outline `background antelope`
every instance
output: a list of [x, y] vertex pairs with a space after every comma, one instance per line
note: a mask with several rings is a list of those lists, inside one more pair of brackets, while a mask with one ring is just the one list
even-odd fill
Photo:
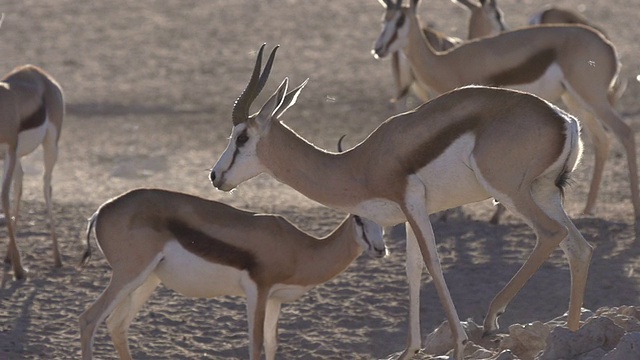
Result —
[[592, 249], [568, 217], [562, 206], [562, 188], [579, 160], [582, 148], [577, 120], [546, 101], [525, 93], [488, 87], [466, 87], [447, 93], [411, 111], [386, 120], [359, 145], [342, 153], [332, 153], [315, 147], [281, 122], [282, 114], [294, 104], [306, 81], [289, 92], [286, 78], [256, 114], [249, 115], [249, 107], [267, 81], [277, 47], [273, 50], [261, 74], [262, 45], [250, 81], [236, 102], [232, 114], [232, 133], [227, 147], [211, 170], [210, 178], [213, 185], [222, 191], [230, 191], [243, 182], [265, 172], [310, 198], [327, 206], [367, 217], [382, 225], [389, 226], [407, 222], [407, 271], [410, 288], [410, 322], [409, 341], [402, 358], [411, 357], [420, 347], [419, 302], [420, 275], [424, 261], [430, 273], [452, 329], [456, 358], [461, 360], [467, 337], [462, 328], [443, 275], [429, 218], [430, 213], [493, 197], [524, 219], [537, 234], [537, 245], [519, 271], [491, 302], [484, 324], [485, 332], [490, 333], [498, 329], [497, 318], [529, 278], [559, 245], [567, 256], [572, 274], [568, 325], [573, 330], [577, 330]]
[[[23, 171], [20, 158], [34, 151], [38, 146], [42, 145], [44, 157], [44, 166], [43, 187], [50, 233], [53, 245], [53, 257], [55, 266], [59, 268], [62, 264], [54, 226], [52, 203], [52, 172], [58, 156], [58, 146], [64, 114], [64, 100], [62, 90], [56, 81], [42, 69], [32, 65], [24, 65], [14, 69], [0, 80], [0, 139], [1, 153], [4, 159], [4, 169], [2, 181], [1, 199], [9, 240], [7, 258], [12, 264], [15, 279], [25, 278], [26, 270], [22, 265], [19, 250], [16, 243], [16, 227], [22, 193]], [[10, 194], [13, 182], [13, 206], [11, 206]]]
[[[411, 90], [421, 102], [425, 102], [434, 97], [433, 92], [423, 84], [416, 80], [406, 56], [400, 51], [396, 51], [391, 56], [391, 66], [394, 83], [396, 87], [396, 96], [391, 100], [394, 104], [399, 105], [398, 111], [407, 111], [407, 96]], [[433, 48], [439, 51], [445, 51], [453, 47], [462, 42], [462, 40], [458, 38], [447, 36], [435, 30], [428, 25], [422, 29], [428, 42], [429, 41]]]
[[[496, 0], [480, 0], [478, 4], [472, 0], [453, 0], [454, 2], [462, 5], [470, 10], [468, 39], [473, 39], [488, 36], [496, 35], [509, 29], [505, 22], [504, 13], [499, 7]], [[606, 32], [600, 27], [596, 25], [583, 16], [570, 10], [549, 6], [544, 9], [534, 14], [530, 18], [529, 25], [561, 24], [584, 25], [596, 30], [606, 37]], [[612, 104], [616, 104], [622, 96], [627, 86], [627, 81], [617, 76], [609, 92], [609, 97]]]
[[409, 6], [402, 6], [401, 0], [391, 6], [386, 6], [384, 28], [375, 43], [373, 52], [376, 57], [383, 57], [398, 50], [404, 51], [411, 64], [416, 78], [438, 92], [444, 92], [469, 84], [479, 84], [513, 88], [533, 93], [551, 101], [561, 98], [573, 113], [580, 115], [581, 122], [591, 136], [595, 147], [595, 165], [584, 213], [592, 213], [594, 208], [610, 146], [607, 130], [612, 131], [624, 147], [627, 157], [631, 198], [634, 209], [636, 237], [640, 235], [640, 195], [638, 191], [638, 178], [635, 140], [633, 131], [621, 118], [612, 105], [609, 98], [611, 88], [618, 76], [619, 64], [615, 48], [603, 35], [588, 27], [563, 25], [524, 28], [464, 43], [444, 53], [435, 51], [424, 38], [417, 12], [418, 0], [412, 0]]
[[83, 359], [92, 359], [93, 339], [97, 326], [106, 319], [112, 340], [121, 359], [131, 359], [127, 336], [130, 323], [160, 282], [187, 297], [211, 298], [226, 295], [246, 296], [251, 360], [260, 359], [263, 344], [267, 359], [274, 359], [277, 346], [277, 324], [281, 303], [294, 301], [314, 287], [331, 279], [343, 271], [365, 250], [374, 257], [384, 257], [386, 253], [381, 227], [369, 220], [353, 215], [348, 216], [333, 232], [320, 240], [303, 232], [280, 216], [258, 214], [242, 210], [220, 203], [185, 194], [157, 189], [137, 189], [121, 195], [103, 204], [90, 219], [87, 231], [87, 248], [81, 262], [84, 267], [91, 257], [90, 236], [94, 228], [97, 243], [113, 271], [109, 286], [100, 296], [80, 317], [82, 352]]

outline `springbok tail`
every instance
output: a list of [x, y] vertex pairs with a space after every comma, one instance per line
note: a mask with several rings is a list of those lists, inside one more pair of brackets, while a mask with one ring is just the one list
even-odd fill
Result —
[[88, 223], [86, 233], [86, 248], [80, 261], [76, 267], [80, 269], [85, 268], [90, 260], [92, 255], [91, 250], [91, 246], [90, 242], [91, 238], [91, 234], [95, 227], [95, 223], [98, 215], [98, 210], [88, 219]]

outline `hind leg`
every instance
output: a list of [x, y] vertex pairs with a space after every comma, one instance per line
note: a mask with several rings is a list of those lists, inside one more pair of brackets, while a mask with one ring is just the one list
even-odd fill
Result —
[[[494, 332], [499, 328], [497, 319], [505, 310], [508, 305], [524, 285], [558, 246], [569, 235], [569, 230], [561, 222], [547, 214], [534, 199], [529, 186], [524, 186], [522, 191], [516, 193], [513, 199], [499, 199], [510, 211], [521, 216], [532, 228], [536, 234], [537, 240], [535, 247], [526, 261], [503, 289], [499, 291], [490, 304], [488, 312], [484, 321], [484, 328], [485, 334]], [[552, 192], [554, 188], [559, 200], [561, 191], [556, 188], [552, 181], [547, 181], [546, 185]]]
[[123, 300], [144, 283], [163, 257], [158, 256], [146, 265], [138, 262], [126, 262], [126, 268], [114, 270], [109, 284], [105, 290], [92, 305], [80, 315], [79, 319], [81, 339], [82, 360], [88, 360], [93, 358], [93, 340], [97, 326], [105, 320]]
[[567, 325], [570, 330], [574, 331], [578, 330], [579, 326], [581, 307], [583, 305], [589, 267], [593, 251], [593, 247], [587, 242], [565, 213], [565, 223], [569, 230], [570, 235], [565, 241], [561, 242], [560, 246], [568, 260], [570, 269], [571, 279], [571, 287], [570, 300]]
[[590, 138], [594, 146], [595, 159], [593, 173], [586, 204], [583, 213], [586, 214], [593, 214], [604, 170], [604, 167], [609, 155], [611, 146], [611, 141], [606, 130], [601, 122], [598, 121], [590, 112], [586, 111], [572, 95], [568, 93], [563, 95], [562, 100], [569, 109], [571, 113], [577, 116]]
[[129, 348], [128, 339], [128, 329], [133, 319], [160, 283], [158, 277], [151, 273], [142, 285], [141, 285], [122, 300], [107, 319], [106, 321], [112, 341], [119, 355], [120, 359], [132, 359]]
[[19, 280], [26, 277], [27, 271], [22, 265], [19, 250], [16, 243], [16, 237], [14, 223], [12, 219], [10, 199], [10, 194], [11, 186], [17, 162], [17, 144], [12, 144], [9, 147], [5, 155], [4, 168], [2, 182], [2, 187], [0, 195], [0, 199], [3, 211], [6, 217], [6, 224], [9, 241], [7, 252], [7, 257], [10, 261], [13, 268], [15, 279]]
[[46, 136], [43, 142], [44, 167], [43, 184], [43, 191], [46, 204], [49, 229], [52, 242], [54, 263], [55, 267], [62, 267], [62, 262], [61, 255], [59, 250], [54, 221], [53, 216], [52, 191], [52, 172], [58, 157], [58, 152], [57, 135], [55, 131], [49, 131]]

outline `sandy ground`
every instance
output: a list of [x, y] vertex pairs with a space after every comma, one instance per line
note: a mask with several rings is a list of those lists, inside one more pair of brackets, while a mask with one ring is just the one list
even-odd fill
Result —
[[[333, 149], [339, 136], [347, 134], [345, 146], [355, 145], [394, 111], [387, 101], [393, 93], [388, 61], [375, 60], [369, 52], [379, 32], [382, 9], [375, 0], [317, 2], [289, 0], [255, 1], [250, 0], [222, 1], [167, 0], [128, 2], [5, 0], [0, 7], [6, 18], [0, 30], [0, 63], [4, 72], [23, 63], [37, 64], [51, 73], [66, 90], [67, 111], [54, 178], [56, 229], [63, 248], [65, 267], [53, 270], [41, 183], [41, 152], [23, 160], [26, 173], [24, 202], [20, 216], [19, 245], [31, 274], [26, 281], [15, 282], [9, 269], [3, 270], [0, 291], [0, 359], [67, 359], [80, 357], [78, 316], [107, 285], [111, 269], [99, 254], [81, 274], [73, 267], [81, 255], [86, 219], [104, 201], [127, 190], [143, 186], [179, 190], [256, 211], [283, 214], [301, 228], [318, 236], [327, 234], [344, 215], [321, 206], [263, 175], [250, 181], [231, 194], [215, 191], [208, 181], [208, 170], [223, 150], [231, 128], [230, 113], [234, 99], [244, 87], [260, 43], [281, 44], [276, 64], [260, 104], [286, 75], [295, 85], [308, 77], [311, 81], [285, 119], [289, 126], [320, 147]], [[380, 359], [402, 349], [405, 342], [408, 295], [404, 272], [404, 240], [389, 238], [390, 256], [382, 261], [361, 257], [341, 276], [282, 309], [279, 357], [285, 359]], [[489, 202], [466, 206], [445, 222], [434, 224], [445, 275], [461, 317], [481, 322], [490, 300], [518, 269], [535, 243], [533, 232], [517, 218], [509, 214], [498, 227], [486, 223], [493, 209]], [[584, 306], [594, 310], [602, 306], [638, 305], [640, 249], [634, 242], [626, 163], [620, 144], [615, 144], [607, 166], [595, 217], [581, 215], [594, 155], [587, 139], [585, 157], [567, 194], [567, 209], [586, 238], [596, 246]], [[231, 297], [212, 300], [192, 300], [160, 287], [133, 323], [130, 334], [132, 352], [135, 358], [162, 359], [243, 359], [248, 357], [244, 299]], [[565, 0], [556, 3], [582, 11], [605, 28], [617, 46], [624, 65], [622, 75], [630, 84], [618, 108], [636, 132], [640, 126], [639, 82], [640, 65], [636, 25], [640, 2], [628, 0]], [[537, 320], [545, 321], [565, 313], [568, 302], [569, 276], [566, 263], [559, 249], [528, 283], [500, 319], [502, 327]], [[466, 12], [445, 0], [422, 3], [421, 16], [446, 34], [466, 36]], [[445, 318], [429, 277], [425, 274], [422, 292], [422, 328], [427, 334]], [[540, 1], [502, 0], [501, 4], [512, 27], [525, 23], [527, 16], [540, 8]], [[95, 342], [95, 356], [106, 359], [117, 358], [104, 326], [99, 327]], [[3, 239], [0, 252], [7, 250]]]

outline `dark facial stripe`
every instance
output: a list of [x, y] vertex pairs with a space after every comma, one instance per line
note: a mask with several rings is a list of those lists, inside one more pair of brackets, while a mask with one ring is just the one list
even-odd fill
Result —
[[166, 228], [178, 241], [186, 250], [208, 261], [233, 267], [240, 270], [246, 270], [251, 273], [257, 266], [257, 261], [254, 255], [248, 251], [231, 245], [213, 237], [197, 229], [191, 227], [178, 219], [168, 219], [166, 223]]
[[478, 124], [479, 120], [471, 117], [443, 128], [439, 133], [429, 139], [418, 147], [411, 155], [407, 162], [404, 166], [407, 174], [414, 174], [434, 160], [439, 156], [457, 139], [463, 134], [472, 130]]
[[21, 132], [39, 127], [45, 122], [46, 118], [46, 110], [45, 105], [43, 100], [41, 105], [34, 113], [23, 119], [21, 119], [19, 130]]
[[552, 49], [547, 49], [533, 55], [522, 63], [512, 68], [493, 75], [488, 80], [488, 84], [484, 85], [499, 86], [504, 86], [530, 83], [540, 78], [548, 68], [556, 59], [556, 52]]
[[[229, 165], [226, 170], [223, 170], [220, 175], [220, 179], [224, 179], [224, 175], [232, 168], [236, 160], [236, 158], [240, 151], [240, 146], [245, 143], [243, 143], [239, 145], [237, 141], [236, 141], [234, 153], [233, 153], [231, 161]], [[244, 134], [245, 136], [247, 131], [246, 129], [245, 129], [239, 136]]]

